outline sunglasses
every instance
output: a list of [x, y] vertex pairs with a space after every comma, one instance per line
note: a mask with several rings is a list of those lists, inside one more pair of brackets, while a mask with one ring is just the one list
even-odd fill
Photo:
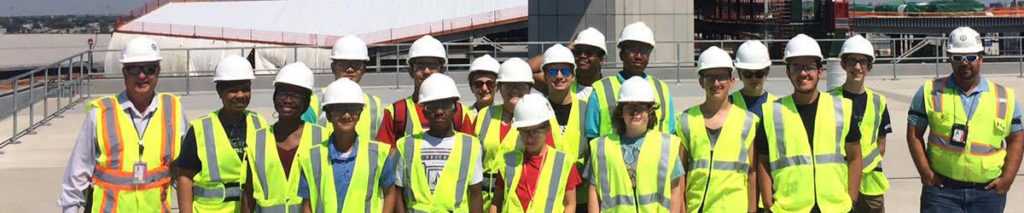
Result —
[[587, 47], [585, 48], [580, 46], [576, 46], [573, 51], [572, 51], [575, 56], [598, 56], [603, 53], [600, 49], [593, 48]]
[[704, 81], [708, 82], [719, 81], [727, 81], [731, 79], [732, 77], [732, 75], [731, 74], [727, 74], [711, 75], [703, 74], [705, 75], [701, 75], [701, 77]]
[[955, 62], [963, 62], [972, 63], [978, 60], [981, 57], [978, 55], [952, 55], [954, 56], [950, 56], [950, 59]]
[[436, 70], [440, 70], [440, 69], [442, 65], [441, 63], [433, 63], [415, 62], [417, 63], [413, 63], [412, 66], [414, 70], [422, 70], [427, 69]]
[[530, 130], [519, 130], [520, 133], [525, 136], [531, 136], [536, 137], [541, 136], [546, 134], [550, 131], [550, 127], [544, 127], [542, 128]]
[[855, 66], [853, 65], [859, 64], [863, 66], [868, 65], [870, 64], [869, 60], [865, 59], [859, 59], [849, 58], [844, 60], [844, 63], [849, 66]]
[[159, 70], [159, 65], [155, 64], [149, 64], [151, 65], [135, 66], [126, 66], [125, 69], [129, 75], [136, 75], [136, 76], [140, 73], [144, 73], [148, 76], [153, 75]]
[[447, 111], [454, 110], [456, 104], [452, 102], [444, 102], [440, 103], [428, 103], [423, 105], [424, 109], [428, 112], [434, 112], [438, 110], [443, 110]]
[[480, 80], [476, 81], [471, 82], [471, 86], [475, 87], [476, 88], [480, 88], [485, 86], [488, 88], [494, 88], [496, 84], [496, 82], [492, 80], [488, 81]]
[[652, 47], [644, 46], [624, 46], [619, 48], [626, 53], [637, 53], [643, 55], [650, 55], [653, 49]]
[[649, 112], [652, 108], [652, 106], [643, 104], [631, 104], [629, 105], [623, 105], [623, 111], [627, 113], [628, 114], [640, 113], [645, 112]]
[[563, 77], [567, 77], [573, 74], [573, 70], [569, 68], [565, 68], [561, 69], [548, 69], [547, 71], [547, 75], [551, 77], [557, 77], [560, 72]]
[[769, 73], [765, 72], [757, 72], [750, 71], [742, 73], [742, 76], [747, 79], [760, 79], [765, 77]]
[[333, 68], [342, 70], [351, 68], [353, 69], [357, 69], [357, 70], [365, 66], [365, 62], [359, 61], [336, 61], [331, 64]]
[[327, 111], [330, 116], [334, 117], [338, 117], [342, 116], [346, 114], [354, 115], [358, 115], [362, 112], [363, 106], [354, 104], [347, 104], [345, 105], [331, 105], [326, 107], [325, 111]]

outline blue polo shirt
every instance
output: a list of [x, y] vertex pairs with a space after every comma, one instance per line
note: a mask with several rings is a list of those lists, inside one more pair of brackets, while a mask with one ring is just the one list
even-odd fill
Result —
[[[988, 82], [985, 77], [980, 77], [979, 84], [970, 91], [966, 92], [961, 88], [952, 80], [946, 81], [946, 87], [954, 89], [959, 95], [963, 109], [968, 117], [972, 117], [977, 108], [982, 93], [990, 90]], [[923, 85], [916, 93], [913, 98], [911, 104], [908, 117], [908, 124], [916, 127], [923, 128], [928, 125], [928, 120], [925, 108], [925, 103], [923, 97]], [[1015, 132], [1024, 130], [1024, 126], [1022, 126], [1021, 121], [1022, 114], [1020, 108], [1019, 102], [1015, 102], [1015, 106], [1013, 111], [1011, 123], [1011, 132]]]
[[[600, 137], [600, 126], [601, 122], [612, 122], [610, 121], [601, 121], [601, 107], [599, 103], [598, 95], [596, 92], [592, 92], [587, 103], [587, 110], [585, 115], [585, 124], [584, 137], [590, 139]], [[675, 129], [674, 102], [672, 99], [670, 91], [664, 91], [670, 98], [666, 100], [668, 109], [668, 115], [663, 115], [667, 121], [670, 128], [667, 134], [674, 134]], [[616, 76], [617, 79], [620, 83], [625, 81], [620, 71]], [[644, 79], [650, 79], [651, 75], [643, 75]], [[610, 88], [606, 88], [606, 92], [611, 92]], [[614, 109], [608, 109], [609, 111]]]
[[[357, 150], [360, 148], [360, 143], [355, 143], [349, 152], [345, 153], [341, 153], [333, 146], [334, 140], [332, 136], [328, 148], [329, 152], [328, 157], [333, 169], [333, 173], [334, 177], [337, 196], [337, 202], [339, 209], [343, 209], [344, 203], [350, 183], [355, 164]], [[385, 162], [381, 177], [378, 182], [380, 191], [394, 184], [394, 168], [397, 154], [390, 154]], [[310, 198], [309, 185], [303, 173], [299, 183], [298, 196], [306, 199]]]

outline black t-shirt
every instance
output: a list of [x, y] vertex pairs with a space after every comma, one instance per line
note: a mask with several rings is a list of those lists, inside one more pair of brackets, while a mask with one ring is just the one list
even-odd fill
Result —
[[561, 105], [562, 104], [553, 103], [552, 101], [551, 105], [555, 113], [556, 117], [556, 119], [559, 125], [563, 126], [567, 125], [571, 112], [571, 104]]
[[[815, 116], [817, 112], [818, 100], [815, 101], [807, 105], [796, 105], [796, 108], [800, 116], [804, 126], [810, 147], [813, 149], [814, 143], [814, 139], [813, 134], [816, 120]], [[771, 121], [766, 121], [762, 120], [762, 122], [758, 124], [757, 131], [755, 138], [755, 148], [759, 154], [769, 154], [769, 150], [767, 138], [765, 133], [764, 122], [773, 122]], [[860, 121], [855, 118], [851, 118], [849, 131], [845, 139], [846, 144], [859, 144], [861, 137], [859, 126]]]
[[[854, 120], [863, 121], [864, 116], [866, 111], [867, 97], [867, 93], [856, 94], [848, 92], [844, 90], [842, 92], [843, 97], [851, 100], [853, 107], [852, 115], [854, 118]], [[884, 137], [889, 134], [892, 133], [891, 122], [889, 115], [888, 108], [886, 108], [882, 113], [881, 121], [879, 119], [879, 126], [878, 137]], [[866, 124], [869, 125], [874, 125], [872, 124]]]
[[[175, 163], [177, 167], [198, 172], [202, 170], [202, 163], [197, 154], [197, 145], [195, 137], [195, 133], [191, 125], [182, 141], [180, 154]], [[221, 122], [223, 128], [227, 136], [232, 141], [230, 143], [238, 155], [238, 157], [244, 161], [244, 151], [246, 144], [246, 122], [242, 121], [239, 125], [234, 125], [227, 122]]]

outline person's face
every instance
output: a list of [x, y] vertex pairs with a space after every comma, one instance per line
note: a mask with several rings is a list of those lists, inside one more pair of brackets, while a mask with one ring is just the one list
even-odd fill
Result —
[[735, 78], [731, 74], [731, 69], [725, 68], [717, 68], [701, 71], [700, 76], [699, 83], [704, 90], [706, 95], [709, 100], [723, 100], [727, 98], [731, 89], [735, 82]]
[[310, 90], [294, 85], [281, 83], [275, 85], [275, 91], [273, 97], [275, 111], [283, 118], [298, 118], [307, 110], [309, 103]]
[[332, 104], [324, 107], [328, 121], [333, 125], [336, 132], [349, 133], [355, 132], [355, 129], [359, 119], [363, 108], [362, 104], [349, 103], [345, 104]]
[[577, 66], [577, 71], [584, 72], [599, 72], [604, 62], [604, 51], [599, 48], [593, 46], [587, 45], [573, 45], [573, 53], [575, 57], [575, 61]]
[[787, 65], [787, 74], [796, 92], [803, 93], [810, 93], [816, 90], [818, 81], [823, 72], [817, 57], [809, 56], [801, 56], [799, 57], [790, 58], [790, 59]]
[[217, 82], [217, 91], [222, 103], [222, 110], [233, 112], [241, 112], [245, 110], [250, 102], [252, 94], [251, 91], [251, 80], [242, 80], [240, 81], [227, 81]]
[[496, 89], [496, 74], [490, 73], [476, 72], [478, 73], [471, 74], [470, 84], [472, 92], [476, 98], [477, 102], [493, 102], [494, 96]]
[[871, 58], [865, 55], [861, 54], [847, 54], [842, 58], [841, 64], [843, 68], [847, 74], [847, 78], [859, 82], [863, 82], [866, 76], [871, 70], [873, 65], [872, 66]]
[[366, 62], [361, 60], [334, 60], [331, 64], [331, 69], [336, 79], [344, 78], [348, 78], [354, 82], [359, 83], [361, 79], [365, 72]]
[[575, 75], [571, 65], [566, 63], [557, 63], [555, 64], [550, 64], [544, 68], [544, 72], [547, 76], [545, 78], [545, 82], [549, 90], [562, 91], [568, 90], [571, 84], [575, 79]]
[[646, 130], [648, 125], [650, 113], [654, 111], [651, 103], [623, 102], [622, 105], [622, 118], [627, 130]]
[[418, 58], [415, 58], [410, 65], [411, 67], [410, 76], [414, 81], [416, 88], [419, 88], [422, 83], [426, 78], [435, 73], [445, 73], [443, 66], [442, 59], [438, 58], [430, 57], [422, 57]]
[[505, 107], [509, 109], [513, 109], [522, 97], [529, 92], [530, 87], [530, 83], [518, 82], [504, 82], [498, 84], [499, 90], [502, 96]]
[[737, 69], [741, 80], [744, 84], [744, 87], [759, 88], [763, 86], [767, 76], [769, 73], [769, 68], [759, 70], [755, 70]]
[[980, 73], [980, 68], [983, 61], [982, 56], [976, 53], [972, 54], [966, 54], [950, 53], [950, 61], [953, 71], [953, 78], [960, 80], [968, 80], [973, 79], [978, 77]]
[[539, 153], [546, 145], [546, 141], [548, 133], [550, 133], [551, 129], [548, 122], [543, 122], [540, 124], [526, 127], [522, 127], [517, 129], [521, 136], [523, 145], [527, 152], [534, 153]]
[[452, 122], [456, 107], [456, 99], [443, 99], [441, 100], [431, 101], [423, 104], [425, 117], [428, 119], [428, 122], [431, 129], [451, 129], [452, 125]]
[[624, 70], [633, 71], [643, 71], [648, 64], [653, 47], [645, 43], [633, 41], [625, 41], [620, 45], [620, 58], [623, 63]]
[[157, 62], [150, 62], [130, 63], [124, 64], [122, 70], [126, 91], [131, 97], [141, 97], [149, 94], [153, 94], [158, 82], [158, 76], [161, 70], [158, 60]]

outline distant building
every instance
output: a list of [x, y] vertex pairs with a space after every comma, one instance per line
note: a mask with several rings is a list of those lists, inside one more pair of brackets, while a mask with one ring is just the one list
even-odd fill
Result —
[[2, 27], [0, 27], [0, 34], [5, 34], [7, 33], [7, 29]]

